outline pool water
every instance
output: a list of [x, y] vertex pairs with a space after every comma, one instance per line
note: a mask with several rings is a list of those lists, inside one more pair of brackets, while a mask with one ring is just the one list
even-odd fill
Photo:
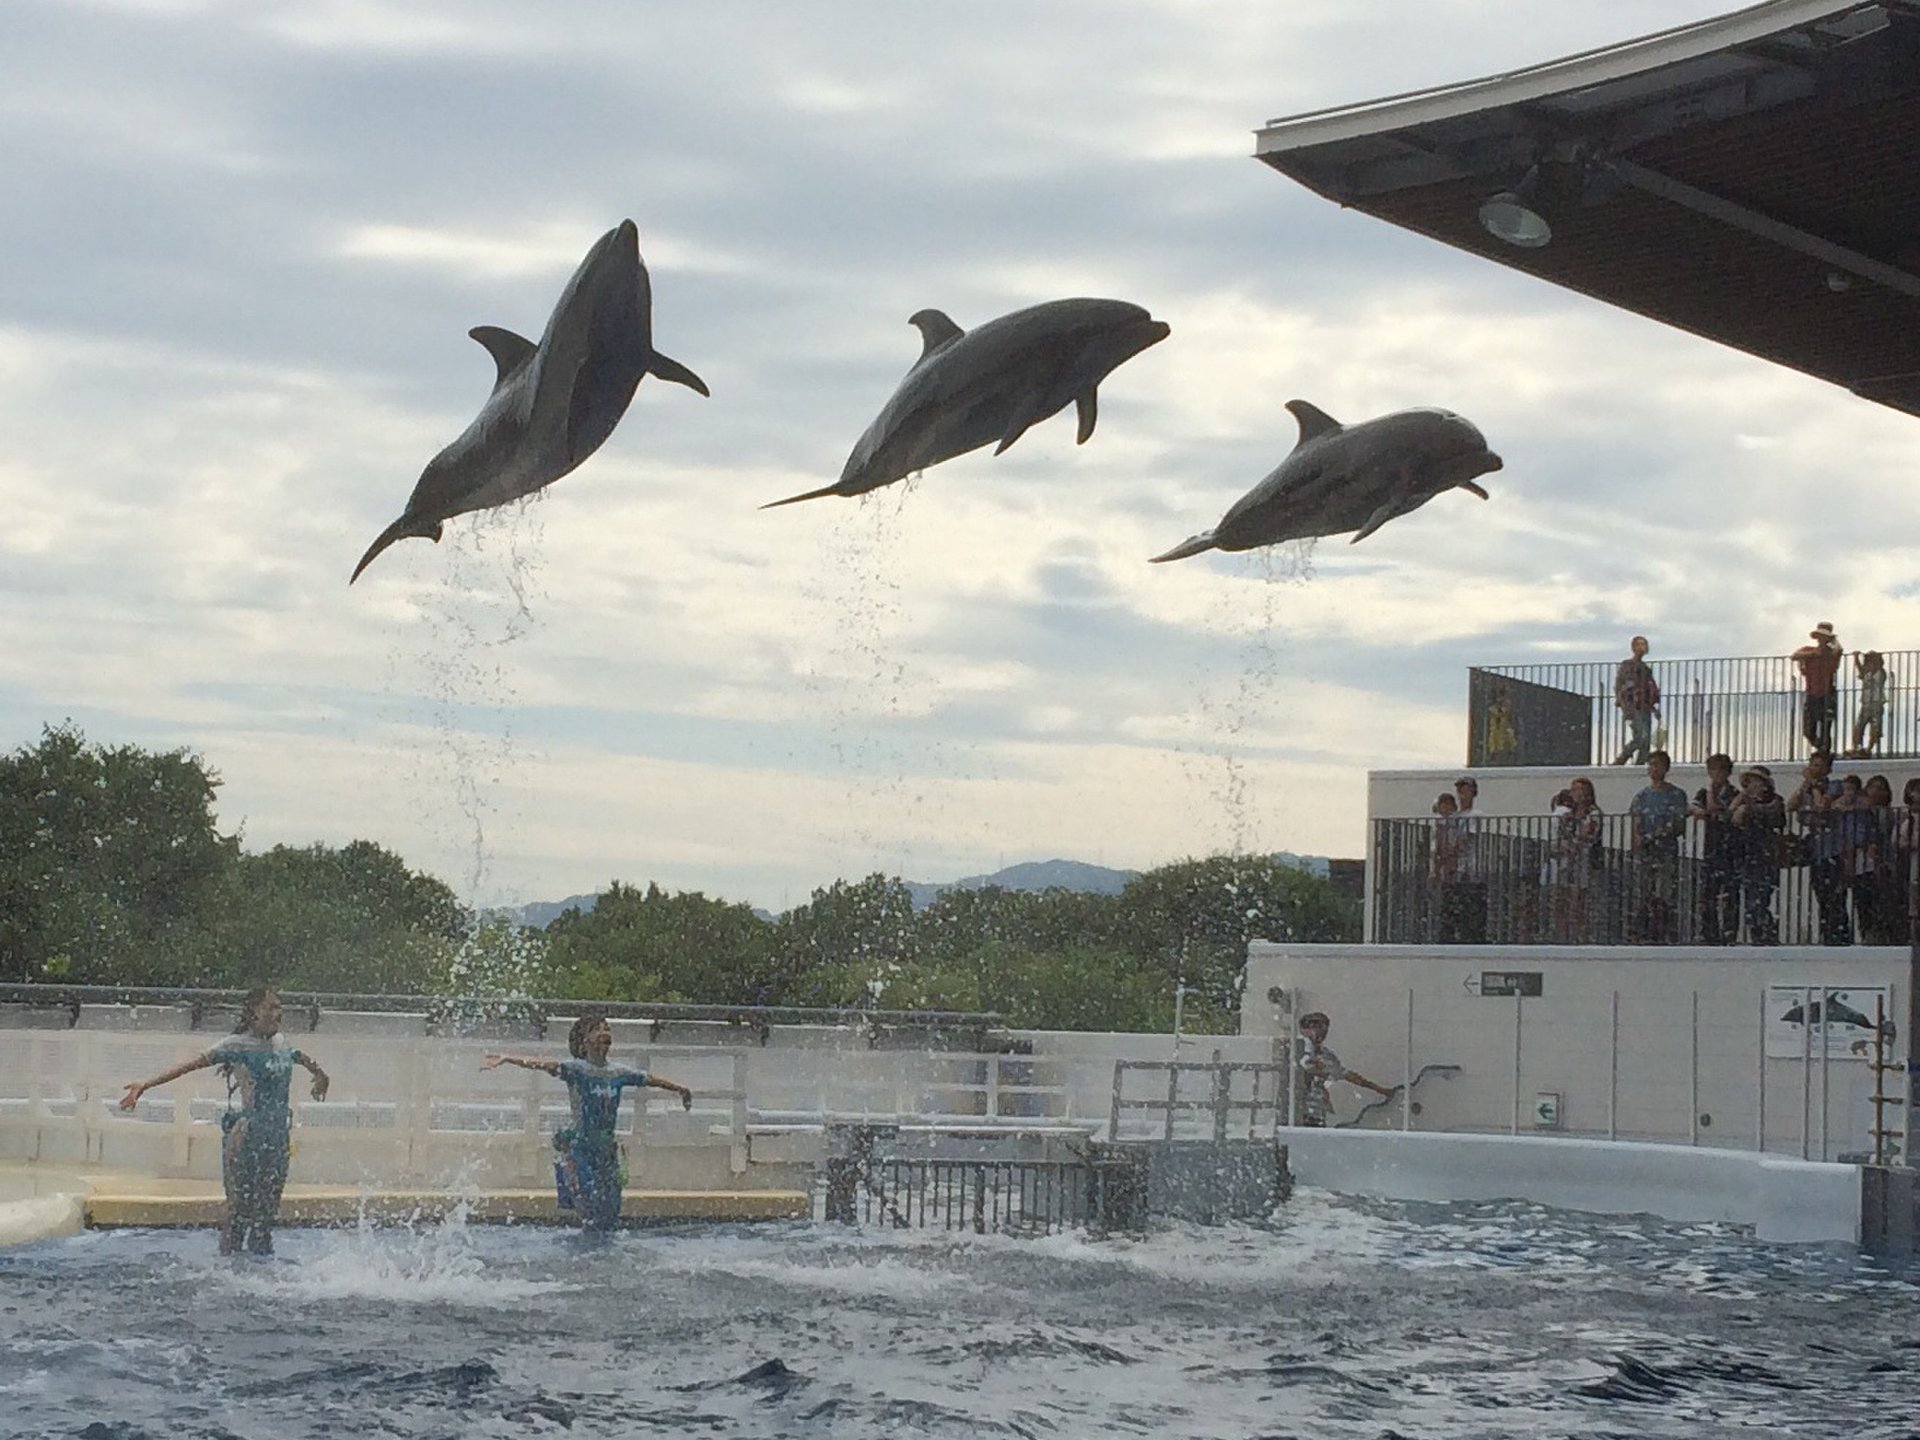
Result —
[[1914, 1278], [1847, 1250], [1766, 1246], [1733, 1229], [1570, 1214], [1522, 1204], [1428, 1206], [1353, 1200], [1304, 1191], [1267, 1227], [1172, 1227], [1135, 1241], [850, 1232], [817, 1225], [629, 1232], [601, 1242], [558, 1230], [474, 1226], [281, 1232], [274, 1260], [220, 1260], [209, 1232], [104, 1231], [0, 1252], [0, 1434], [138, 1440], [142, 1437], [823, 1436], [1521, 1437], [1920, 1436], [1920, 1303]]

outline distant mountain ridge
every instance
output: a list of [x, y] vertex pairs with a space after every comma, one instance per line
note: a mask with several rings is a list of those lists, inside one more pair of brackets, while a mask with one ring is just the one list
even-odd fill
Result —
[[[1116, 896], [1141, 872], [1058, 858], [1049, 860], [1017, 863], [988, 874], [964, 877], [950, 882], [904, 881], [915, 909], [926, 909], [943, 892], [954, 889], [982, 889], [993, 887], [1022, 892], [1038, 892], [1051, 889]], [[584, 894], [553, 902], [534, 902], [505, 912], [519, 925], [542, 929], [569, 909], [593, 910], [598, 894]], [[1283, 851], [1272, 854], [1275, 861], [1323, 879], [1329, 874], [1327, 856], [1305, 856]], [[768, 919], [778, 918], [756, 908], [756, 913]]]

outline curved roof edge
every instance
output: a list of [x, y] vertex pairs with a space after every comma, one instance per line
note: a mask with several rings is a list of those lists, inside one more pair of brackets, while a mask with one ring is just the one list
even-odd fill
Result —
[[1256, 132], [1256, 155], [1262, 156], [1389, 131], [1500, 105], [1518, 104], [1622, 78], [1754, 41], [1800, 25], [1874, 6], [1867, 0], [1763, 0], [1744, 9], [1592, 51], [1485, 78], [1274, 120]]

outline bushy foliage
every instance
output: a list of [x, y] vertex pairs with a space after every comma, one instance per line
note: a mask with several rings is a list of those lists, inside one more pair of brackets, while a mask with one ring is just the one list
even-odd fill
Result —
[[90, 746], [72, 727], [48, 728], [39, 744], [0, 759], [0, 960], [11, 979], [231, 987], [266, 982], [297, 990], [674, 1002], [993, 1011], [1021, 1028], [1167, 1031], [1180, 985], [1186, 986], [1183, 1022], [1190, 1031], [1232, 1030], [1250, 940], [1334, 941], [1358, 938], [1360, 911], [1317, 878], [1267, 857], [1217, 856], [1183, 861], [1140, 874], [1117, 897], [1059, 890], [950, 889], [918, 913], [902, 880], [880, 874], [830, 884], [779, 919], [697, 893], [611, 883], [589, 910], [569, 910], [542, 932], [466, 911], [448, 886], [372, 842], [276, 848], [251, 856], [213, 823], [218, 777], [191, 753]]

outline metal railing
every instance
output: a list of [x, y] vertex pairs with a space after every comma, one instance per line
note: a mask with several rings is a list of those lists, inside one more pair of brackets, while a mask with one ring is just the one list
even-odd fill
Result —
[[[1128, 1138], [1204, 1138], [1220, 1144], [1245, 1132], [1245, 1139], [1276, 1138], [1280, 1127], [1291, 1124], [1298, 1097], [1289, 1091], [1290, 1067], [1272, 1062], [1224, 1062], [1217, 1051], [1210, 1062], [1116, 1060], [1107, 1135], [1110, 1142]], [[1127, 1076], [1142, 1075], [1155, 1087], [1151, 1095], [1128, 1094]], [[1192, 1094], [1187, 1080], [1201, 1081], [1204, 1094]], [[1147, 1125], [1130, 1127], [1126, 1123], [1137, 1116], [1147, 1120]]]
[[886, 1153], [899, 1134], [893, 1127], [857, 1124], [832, 1127], [820, 1194], [822, 1218], [833, 1223], [1041, 1236], [1065, 1229], [1139, 1230], [1146, 1220], [1146, 1156], [1141, 1152], [1088, 1143], [1067, 1160], [989, 1157], [951, 1158]]
[[1784, 830], [1756, 830], [1751, 836], [1693, 819], [1666, 848], [1635, 849], [1629, 815], [1600, 816], [1592, 827], [1569, 829], [1563, 816], [1499, 817], [1467, 820], [1375, 819], [1372, 829], [1372, 940], [1376, 943], [1531, 944], [1904, 944], [1908, 942], [1920, 816], [1884, 808], [1827, 815], [1826, 829], [1808, 833], [1793, 816]]
[[[1003, 1017], [996, 1012], [593, 1001], [546, 997], [445, 996], [279, 990], [291, 1027], [317, 1031], [328, 1012], [419, 1016], [422, 1034], [457, 1033], [465, 1025], [504, 1023], [521, 1025], [534, 1035], [544, 1035], [549, 1019], [592, 1011], [614, 1019], [651, 1023], [655, 1033], [669, 1023], [702, 1023], [746, 1027], [764, 1038], [773, 1025], [852, 1027], [870, 1031], [983, 1031], [1001, 1028]], [[0, 983], [0, 1003], [64, 1009], [76, 1025], [84, 1006], [160, 1006], [188, 1011], [190, 1029], [233, 1019], [247, 992], [237, 989], [38, 983]]]
[[[1628, 750], [1632, 737], [1627, 719], [1614, 701], [1617, 660], [1474, 667], [1469, 672], [1469, 764], [1490, 766], [1606, 764]], [[1679, 763], [1701, 763], [1714, 752], [1727, 753], [1738, 761], [1790, 759], [1814, 748], [1806, 736], [1803, 679], [1790, 656], [1649, 660], [1662, 699], [1655, 728], [1665, 730], [1663, 748]], [[1882, 758], [1920, 756], [1920, 650], [1882, 651], [1889, 677], [1881, 738], [1873, 754]], [[1850, 748], [1860, 710], [1860, 685], [1850, 652], [1836, 677], [1837, 693], [1829, 747], [1837, 753]]]

